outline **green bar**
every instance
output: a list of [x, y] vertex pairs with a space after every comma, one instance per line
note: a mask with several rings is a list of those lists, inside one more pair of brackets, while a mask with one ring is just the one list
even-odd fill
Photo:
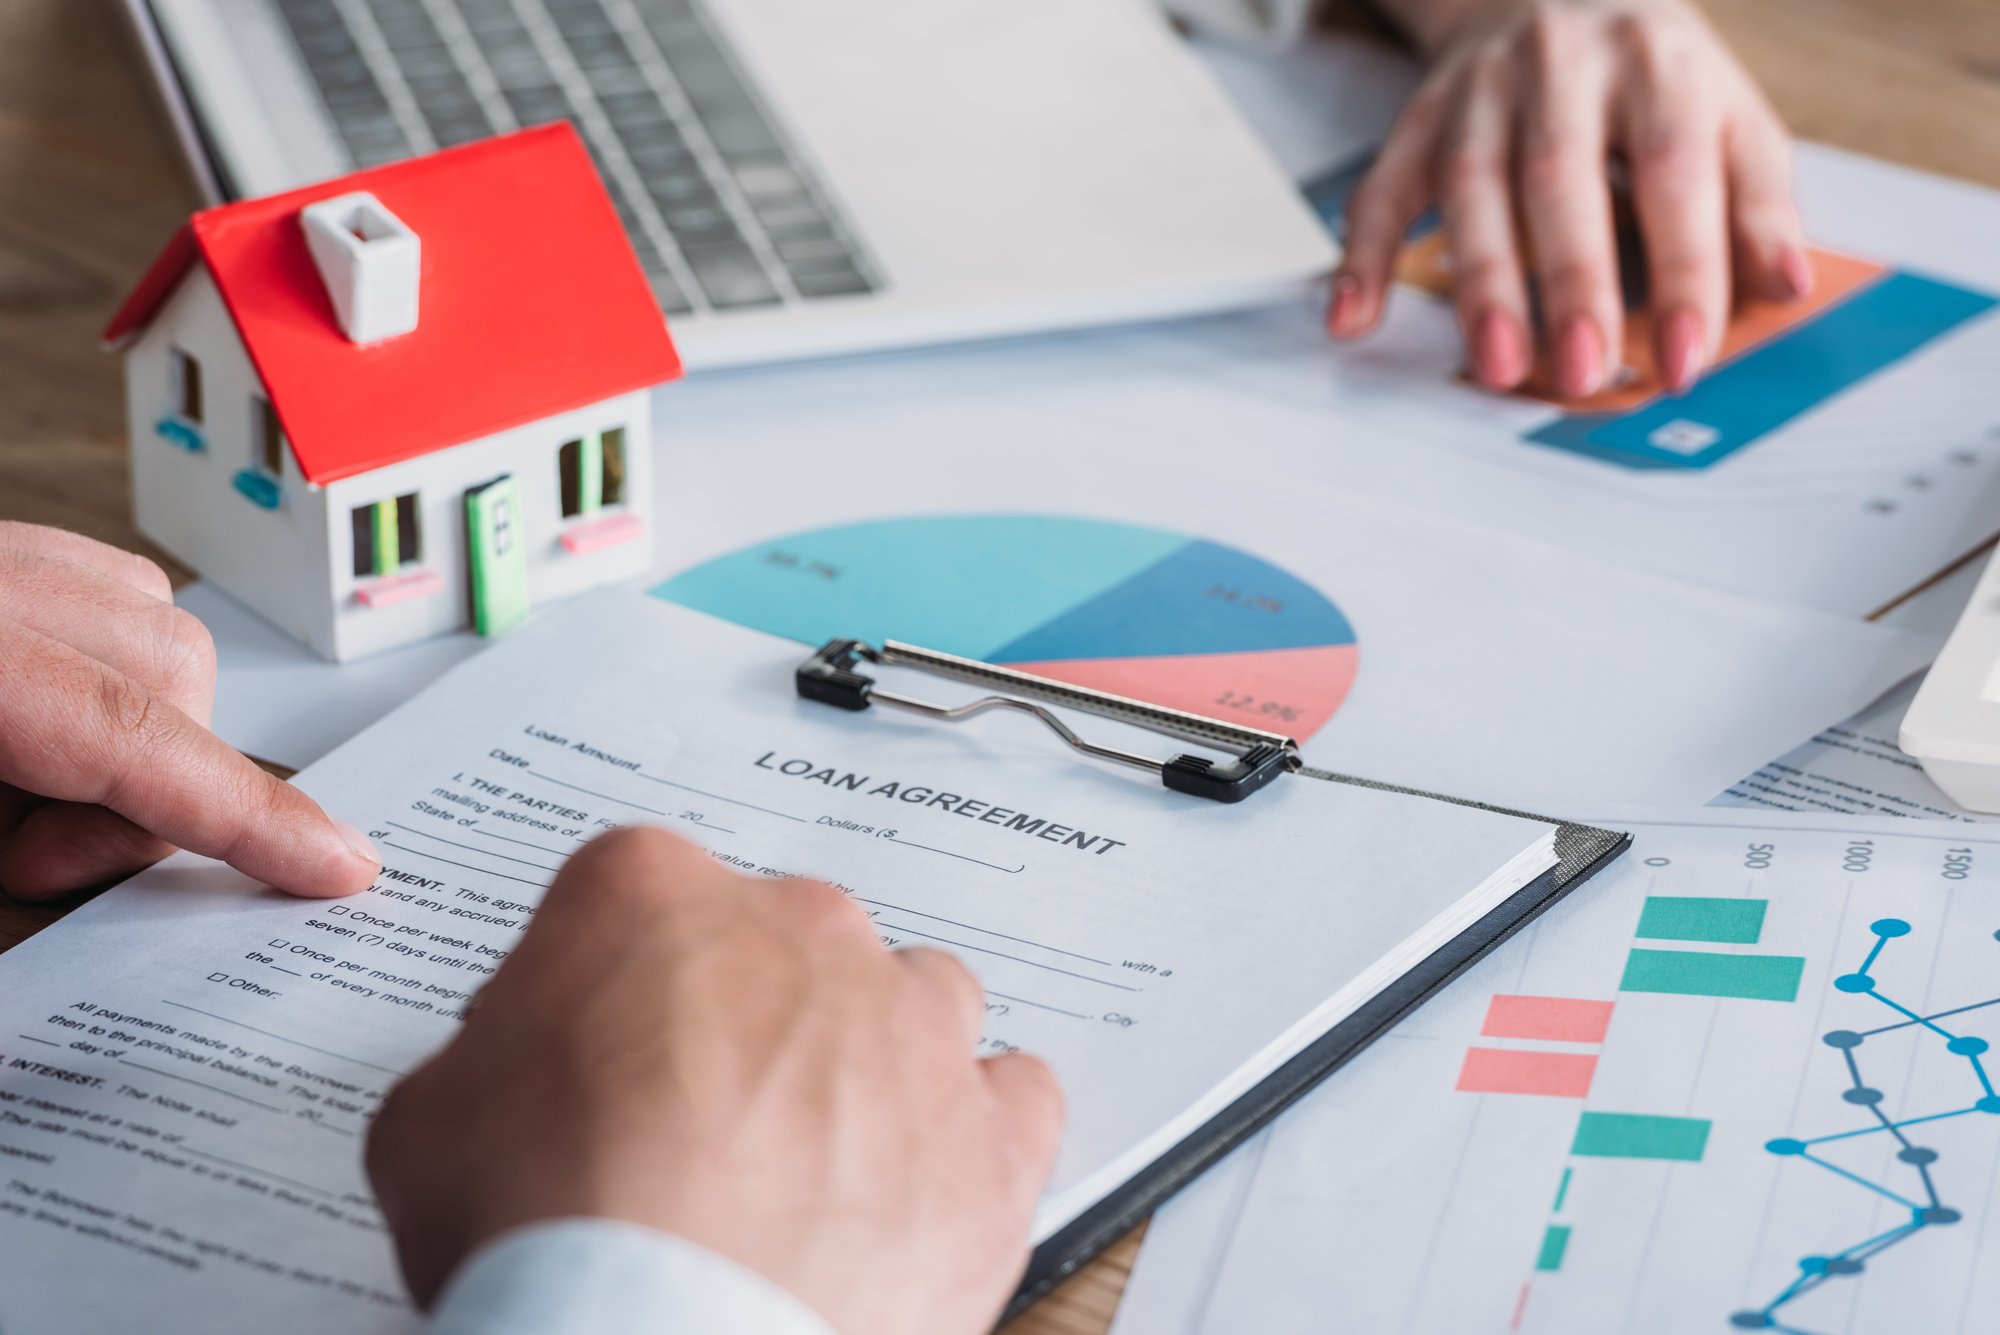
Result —
[[1572, 1169], [1566, 1167], [1563, 1172], [1551, 1211], [1557, 1214], [1561, 1212], [1565, 1201], [1572, 1177]]
[[1803, 957], [1771, 955], [1735, 955], [1706, 952], [1659, 950], [1632, 948], [1620, 986], [1622, 991], [1724, 997], [1790, 1002], [1796, 999], [1805, 961]]
[[1762, 899], [1648, 896], [1636, 932], [1637, 937], [1721, 943], [1754, 944], [1758, 941], [1769, 901]]
[[593, 433], [582, 437], [579, 453], [579, 505], [581, 514], [593, 514], [601, 508], [603, 485], [603, 456], [602, 439], [599, 434]]
[[1541, 1272], [1555, 1272], [1560, 1270], [1570, 1236], [1570, 1227], [1561, 1225], [1548, 1225], [1534, 1269]]
[[378, 575], [394, 574], [400, 567], [400, 544], [398, 506], [394, 500], [374, 503], [373, 514], [375, 570]]
[[1712, 1122], [1705, 1119], [1615, 1113], [1583, 1112], [1570, 1153], [1583, 1156], [1698, 1162], [1702, 1157]]

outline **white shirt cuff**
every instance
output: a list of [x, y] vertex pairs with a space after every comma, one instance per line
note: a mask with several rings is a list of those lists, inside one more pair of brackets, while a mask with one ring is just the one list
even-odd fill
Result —
[[532, 1225], [506, 1234], [481, 1248], [454, 1274], [434, 1312], [427, 1335], [835, 1335], [830, 1326], [786, 1290], [725, 1257], [671, 1235], [626, 1222], [574, 1218]]

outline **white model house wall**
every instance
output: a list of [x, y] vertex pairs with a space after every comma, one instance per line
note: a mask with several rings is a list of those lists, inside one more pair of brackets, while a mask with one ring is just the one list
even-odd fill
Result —
[[[323, 555], [328, 542], [323, 498], [305, 484], [288, 449], [281, 452], [276, 476], [263, 467], [262, 386], [208, 272], [196, 264], [125, 356], [135, 523], [147, 537], [285, 631], [325, 653], [333, 640], [333, 610], [327, 600]], [[185, 421], [179, 411], [175, 350], [197, 360], [201, 387], [201, 421]], [[268, 509], [237, 489], [237, 475], [246, 471], [275, 487], [277, 505]]]
[[[339, 662], [470, 626], [469, 581], [464, 492], [509, 472], [519, 480], [529, 596], [534, 607], [613, 581], [638, 575], [651, 568], [654, 553], [652, 444], [649, 393], [641, 390], [328, 485], [323, 491], [326, 541], [313, 565], [329, 579], [318, 595], [333, 611], [331, 642], [312, 646]], [[413, 569], [438, 575], [436, 590], [384, 606], [366, 606], [358, 595], [372, 580], [354, 573], [353, 509], [413, 493], [420, 518], [420, 551]], [[573, 519], [562, 516], [559, 451], [565, 442], [622, 427], [625, 465], [624, 502], [613, 511]], [[599, 550], [575, 553], [561, 543], [565, 531], [604, 521], [619, 511], [644, 521], [644, 532]]]

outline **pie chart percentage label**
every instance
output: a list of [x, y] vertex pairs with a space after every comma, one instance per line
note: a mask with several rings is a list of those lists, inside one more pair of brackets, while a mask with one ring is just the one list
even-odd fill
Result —
[[1147, 527], [1068, 517], [1026, 515], [960, 515], [886, 519], [827, 528], [767, 541], [697, 566], [652, 589], [655, 597], [812, 647], [843, 636], [877, 644], [892, 639], [1305, 739], [1331, 719], [1353, 683], [1359, 654], [1352, 627], [1336, 605], [1316, 588], [1266, 561], [1228, 546]]

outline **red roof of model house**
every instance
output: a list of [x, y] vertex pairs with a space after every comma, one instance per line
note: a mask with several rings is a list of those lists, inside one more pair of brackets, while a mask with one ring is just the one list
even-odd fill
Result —
[[[566, 123], [493, 138], [271, 196], [203, 210], [175, 235], [104, 331], [107, 344], [121, 347], [143, 329], [199, 258], [209, 269], [309, 483], [326, 484], [677, 377], [681, 365], [647, 281], [581, 140]], [[420, 319], [412, 333], [358, 346], [343, 333], [301, 227], [299, 211], [316, 200], [367, 190], [421, 239]]]

